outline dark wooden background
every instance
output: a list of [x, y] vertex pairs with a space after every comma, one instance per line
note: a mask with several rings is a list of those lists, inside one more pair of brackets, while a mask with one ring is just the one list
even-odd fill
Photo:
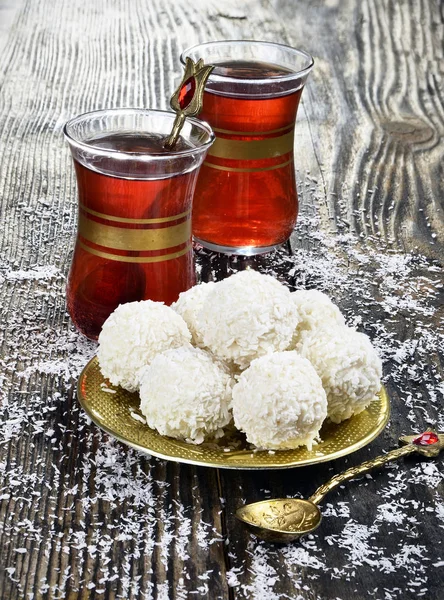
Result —
[[[299, 543], [282, 548], [261, 542], [245, 532], [232, 516], [241, 503], [274, 496], [309, 495], [329, 476], [396, 445], [398, 436], [436, 424], [443, 432], [443, 280], [441, 266], [444, 241], [443, 210], [443, 149], [444, 119], [443, 4], [437, 0], [218, 0], [0, 0], [0, 299], [2, 314], [1, 344], [0, 539], [0, 599], [209, 599], [302, 600], [442, 598], [444, 593], [444, 497], [442, 459], [429, 463], [415, 459], [396, 464], [333, 493], [324, 503], [324, 522], [316, 534]], [[61, 130], [66, 119], [90, 109], [115, 106], [164, 107], [179, 75], [179, 50], [196, 42], [226, 38], [269, 39], [305, 48], [313, 54], [316, 62], [299, 109], [295, 155], [301, 215], [290, 245], [274, 255], [252, 261], [259, 269], [274, 273], [293, 287], [316, 287], [332, 295], [352, 323], [370, 335], [383, 354], [385, 378], [392, 401], [392, 419], [386, 431], [368, 447], [344, 459], [310, 468], [256, 473], [193, 468], [142, 456], [109, 439], [85, 418], [75, 398], [75, 379], [95, 348], [74, 332], [64, 307], [64, 284], [75, 236], [76, 194], [73, 170]], [[202, 279], [224, 276], [251, 261], [215, 257], [200, 250], [196, 259]]]

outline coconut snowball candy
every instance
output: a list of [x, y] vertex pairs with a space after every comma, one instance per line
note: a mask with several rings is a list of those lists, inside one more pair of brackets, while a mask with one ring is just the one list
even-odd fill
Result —
[[290, 449], [305, 445], [311, 450], [313, 442], [318, 436], [321, 426], [327, 415], [327, 399], [321, 380], [308, 360], [301, 357], [294, 351], [287, 351], [264, 356], [253, 361], [248, 369], [243, 372], [233, 390], [232, 410], [236, 427], [246, 433], [247, 441], [262, 449]]
[[381, 387], [382, 365], [381, 360], [367, 336], [348, 327], [335, 326], [318, 329], [305, 339], [300, 349], [300, 353], [310, 361], [321, 378], [328, 399], [328, 415], [333, 422], [339, 423], [363, 411], [375, 397]]
[[220, 434], [222, 429], [232, 419], [229, 407], [231, 400], [231, 377], [221, 365], [213, 359], [210, 354], [203, 350], [189, 346], [168, 350], [156, 356], [142, 374], [140, 389], [140, 409], [146, 418], [148, 425], [163, 435], [181, 439], [194, 444], [202, 443], [207, 436]]
[[345, 325], [345, 321], [343, 316], [338, 308], [330, 299], [327, 295], [320, 291], [316, 290], [298, 290], [290, 294], [291, 298], [298, 308], [300, 320], [296, 328], [290, 348], [298, 350], [300, 345], [305, 337], [313, 331], [322, 327], [328, 326]]
[[119, 305], [104, 323], [98, 340], [99, 344], [97, 355], [102, 374], [114, 385], [119, 385], [131, 392], [137, 391], [139, 387], [141, 370], [159, 353], [165, 350], [182, 346], [190, 343], [191, 335], [182, 317], [169, 307], [162, 303], [146, 300]]
[[290, 345], [294, 331], [299, 320], [297, 308], [288, 289], [271, 276], [261, 274], [251, 269], [237, 273], [218, 283], [209, 292], [198, 315], [199, 329], [202, 333], [204, 345], [219, 358], [233, 362], [243, 369], [254, 359], [272, 352], [285, 350]]
[[203, 336], [200, 330], [198, 320], [198, 315], [210, 290], [217, 285], [213, 281], [206, 283], [201, 283], [180, 294], [178, 300], [170, 306], [172, 307], [185, 321], [192, 335], [192, 343], [198, 347], [204, 347], [203, 340]]

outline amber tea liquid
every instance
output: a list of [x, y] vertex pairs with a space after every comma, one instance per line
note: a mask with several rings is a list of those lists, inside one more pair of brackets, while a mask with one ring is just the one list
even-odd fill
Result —
[[[146, 168], [152, 171], [157, 167], [131, 160], [125, 178], [116, 169], [120, 168], [115, 159], [102, 157], [92, 169], [75, 160], [79, 199], [79, 217], [78, 236], [67, 287], [67, 305], [73, 321], [84, 334], [91, 338], [97, 338], [104, 321], [119, 304], [136, 300], [149, 299], [171, 303], [176, 300], [179, 293], [194, 285], [194, 272], [191, 243], [191, 201], [196, 174], [196, 170], [180, 175], [168, 176], [168, 163], [163, 165], [158, 179], [144, 179]], [[87, 141], [95, 147], [123, 152], [148, 154], [164, 152], [162, 137], [154, 135], [132, 135], [116, 134]], [[189, 147], [184, 140], [179, 140], [177, 150]]]
[[[227, 83], [218, 85], [218, 90], [207, 87], [204, 96], [204, 107], [200, 117], [211, 125], [216, 135], [216, 140], [200, 170], [193, 205], [193, 235], [206, 246], [216, 250], [229, 251], [231, 247], [249, 252], [250, 247], [259, 250], [277, 246], [288, 239], [296, 223], [298, 209], [293, 158], [294, 127], [303, 85], [297, 86], [294, 79], [287, 80], [278, 79], [293, 73], [289, 69], [264, 62], [231, 61], [216, 64], [214, 74], [227, 77]], [[263, 97], [249, 94], [250, 86], [256, 86], [258, 79], [267, 79]], [[230, 88], [229, 76], [238, 79], [235, 97]], [[243, 93], [239, 93], [239, 79], [244, 79]]]

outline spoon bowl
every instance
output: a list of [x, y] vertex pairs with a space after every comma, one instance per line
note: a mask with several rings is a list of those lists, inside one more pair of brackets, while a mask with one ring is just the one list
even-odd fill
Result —
[[312, 532], [319, 527], [322, 517], [319, 507], [309, 500], [291, 498], [281, 499], [265, 500], [243, 506], [236, 511], [236, 517], [245, 524], [257, 536], [267, 541], [281, 543], [287, 543], [295, 540], [302, 536]]

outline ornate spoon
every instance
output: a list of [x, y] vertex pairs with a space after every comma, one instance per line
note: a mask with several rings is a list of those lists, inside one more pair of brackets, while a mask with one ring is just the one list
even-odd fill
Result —
[[197, 116], [202, 109], [205, 84], [214, 67], [211, 65], [205, 65], [201, 58], [196, 64], [191, 58], [187, 57], [186, 62], [185, 71], [181, 82], [171, 98], [170, 103], [171, 108], [176, 112], [176, 116], [171, 133], [164, 144], [165, 148], [170, 149], [175, 145], [178, 139], [186, 117], [190, 117]]
[[431, 430], [419, 435], [404, 436], [400, 438], [401, 447], [351, 468], [333, 477], [327, 482], [318, 488], [308, 500], [294, 498], [278, 499], [271, 499], [245, 505], [236, 511], [236, 517], [247, 525], [254, 534], [268, 541], [283, 543], [290, 542], [312, 532], [319, 527], [322, 517], [318, 504], [322, 501], [326, 494], [345, 482], [382, 465], [413, 453], [428, 457], [436, 457], [444, 447], [444, 434], [439, 434]]

